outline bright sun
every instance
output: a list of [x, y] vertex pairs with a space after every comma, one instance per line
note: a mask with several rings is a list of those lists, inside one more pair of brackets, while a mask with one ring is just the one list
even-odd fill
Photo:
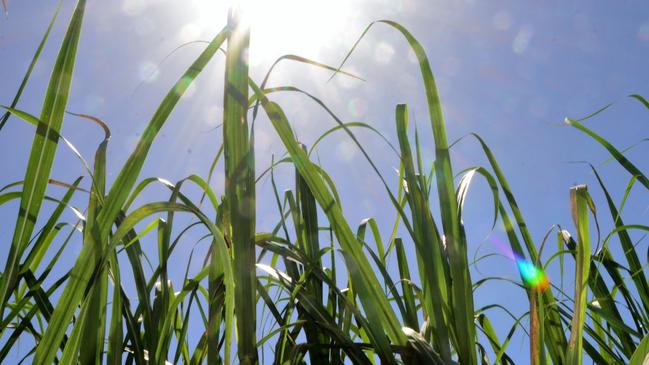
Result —
[[218, 31], [217, 24], [222, 25], [225, 20], [229, 5], [237, 4], [241, 6], [251, 26], [250, 62], [253, 64], [276, 57], [287, 52], [298, 54], [305, 57], [319, 57], [323, 45], [328, 45], [342, 36], [350, 22], [350, 0], [231, 0], [227, 1], [209, 0], [192, 0], [196, 12], [197, 26], [207, 30]]

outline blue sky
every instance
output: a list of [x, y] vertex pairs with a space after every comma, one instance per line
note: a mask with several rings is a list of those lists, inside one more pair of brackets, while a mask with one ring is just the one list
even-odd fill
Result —
[[[577, 182], [589, 184], [597, 202], [604, 203], [588, 167], [571, 162], [586, 160], [598, 165], [608, 158], [604, 150], [578, 131], [562, 124], [564, 117], [580, 118], [611, 102], [613, 106], [587, 124], [622, 149], [644, 138], [648, 112], [641, 104], [627, 97], [631, 92], [649, 96], [647, 60], [649, 56], [649, 3], [638, 1], [490, 1], [356, 0], [352, 1], [302, 2], [293, 13], [274, 13], [270, 8], [252, 31], [250, 58], [252, 77], [260, 81], [274, 58], [290, 52], [336, 66], [369, 22], [380, 19], [396, 20], [408, 28], [426, 49], [438, 83], [450, 141], [474, 131], [483, 137], [498, 158], [538, 244], [553, 223], [572, 230], [568, 204], [568, 188]], [[197, 42], [172, 51], [187, 41], [208, 40], [225, 24], [225, 6], [204, 7], [208, 0], [182, 1], [159, 0], [89, 1], [68, 110], [93, 115], [107, 121], [112, 131], [108, 166], [111, 180], [124, 162], [161, 99], [204, 45]], [[320, 97], [343, 121], [364, 121], [378, 129], [396, 146], [394, 111], [396, 103], [407, 103], [421, 135], [425, 163], [432, 163], [433, 147], [420, 73], [404, 39], [394, 30], [380, 23], [366, 36], [345, 67], [364, 78], [365, 82], [338, 76], [328, 83], [329, 72], [296, 63], [281, 64], [271, 78], [271, 86], [295, 85]], [[217, 56], [177, 107], [155, 143], [140, 177], [159, 176], [174, 182], [194, 172], [204, 176], [221, 140], [221, 114], [223, 57]], [[349, 139], [341, 133], [329, 138], [319, 147], [317, 157], [336, 182], [350, 223], [374, 216], [389, 235], [394, 213], [379, 181]], [[0, 103], [9, 105], [58, 1], [9, 1], [9, 15], [0, 18]], [[470, 192], [464, 219], [468, 231], [470, 255], [498, 251], [490, 241], [504, 239], [498, 228], [491, 233], [491, 198], [485, 183], [477, 182]], [[0, 186], [22, 179], [34, 129], [13, 117], [0, 134]], [[18, 107], [38, 116], [49, 74], [63, 33], [75, 2], [64, 0], [62, 12]], [[283, 106], [300, 139], [308, 145], [335, 123], [319, 107], [299, 94], [279, 94], [274, 98]], [[89, 160], [103, 135], [96, 126], [68, 116], [62, 131]], [[394, 188], [398, 159], [380, 138], [359, 129], [358, 136]], [[477, 290], [476, 306], [506, 300], [515, 314], [526, 311], [524, 292], [498, 283]], [[259, 171], [268, 166], [272, 155], [281, 156], [285, 152], [265, 118], [256, 122], [257, 164]], [[487, 163], [477, 144], [468, 138], [452, 149], [455, 171]], [[276, 210], [267, 178], [258, 186], [258, 230], [270, 229], [275, 223]], [[61, 145], [52, 176], [67, 182], [84, 173], [82, 165]], [[516, 267], [506, 259], [495, 257], [481, 263], [473, 278], [500, 274], [517, 280]], [[601, 171], [618, 202], [629, 177], [615, 163], [600, 165]], [[646, 219], [647, 198], [636, 188], [626, 210], [627, 223], [640, 223]], [[18, 206], [8, 204], [0, 207], [0, 240], [8, 242]], [[289, 168], [278, 170], [280, 190], [291, 187], [293, 177]], [[511, 345], [512, 353], [525, 359], [526, 343], [520, 340]], [[642, 167], [642, 145], [627, 154]], [[163, 188], [149, 192], [146, 198], [164, 198]], [[222, 173], [216, 172], [215, 190], [222, 193]], [[546, 257], [556, 250], [556, 243], [549, 242]], [[498, 328], [501, 336], [510, 328], [508, 323]], [[602, 213], [603, 227], [610, 227], [610, 220]], [[188, 250], [177, 259], [186, 262]], [[52, 194], [62, 194], [60, 189], [52, 188]]]

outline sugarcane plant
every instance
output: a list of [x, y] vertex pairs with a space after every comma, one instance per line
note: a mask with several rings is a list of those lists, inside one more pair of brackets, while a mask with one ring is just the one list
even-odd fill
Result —
[[[109, 124], [90, 114], [66, 112], [77, 55], [87, 1], [78, 0], [55, 61], [39, 117], [16, 107], [58, 15], [58, 8], [40, 43], [13, 101], [6, 106], [0, 124], [26, 122], [36, 128], [23, 181], [7, 182], [0, 190], [0, 205], [18, 199], [19, 208], [0, 281], [0, 361], [7, 361], [22, 339], [32, 339], [22, 361], [38, 364], [105, 363], [111, 364], [224, 363], [399, 364], [513, 364], [507, 348], [522, 323], [527, 323], [532, 364], [581, 364], [585, 356], [596, 364], [645, 364], [649, 351], [649, 290], [639, 249], [631, 240], [631, 230], [649, 231], [647, 225], [625, 224], [600, 175], [592, 168], [615, 226], [593, 252], [591, 221], [596, 218], [596, 205], [584, 184], [569, 189], [575, 235], [560, 227], [556, 231], [560, 249], [544, 263], [539, 242], [534, 239], [496, 157], [481, 137], [471, 133], [489, 163], [454, 172], [439, 93], [425, 47], [400, 23], [384, 20], [369, 24], [338, 68], [295, 55], [281, 56], [259, 84], [250, 77], [247, 60], [250, 32], [238, 9], [232, 9], [226, 23], [163, 98], [140, 137], [137, 145], [112, 182], [108, 180], [106, 156], [110, 138]], [[384, 137], [368, 123], [343, 121], [315, 95], [290, 85], [268, 88], [267, 81], [277, 62], [298, 62], [332, 72], [332, 77], [359, 77], [344, 70], [345, 61], [374, 26], [387, 26], [401, 35], [417, 58], [434, 142], [435, 163], [424, 167], [418, 133], [409, 123], [407, 104], [396, 105], [394, 117], [398, 147], [390, 146], [398, 156], [398, 176], [395, 182], [384, 176], [353, 131], [360, 127]], [[222, 105], [223, 137], [207, 176], [191, 175], [173, 184], [161, 177], [140, 178], [141, 170], [159, 133], [181, 98], [220, 50], [226, 53]], [[490, 279], [473, 279], [462, 210], [474, 177], [482, 177], [492, 191], [493, 226], [501, 225], [507, 234], [508, 249], [521, 277], [517, 284], [529, 299], [530, 311], [517, 318], [503, 340], [489, 319], [490, 311], [507, 303], [475, 308], [474, 291]], [[345, 216], [335, 182], [312, 155], [315, 145], [338, 130], [354, 142], [383, 185], [396, 217], [391, 227], [380, 227], [372, 217], [354, 226]], [[335, 123], [310, 148], [299, 141], [283, 107], [271, 99], [278, 93], [296, 93], [320, 105]], [[210, 246], [199, 271], [190, 276], [191, 253], [183, 279], [176, 288], [169, 276], [170, 261], [189, 230], [199, 229]], [[105, 134], [91, 164], [60, 131], [67, 117], [95, 123]], [[262, 170], [255, 165], [254, 125], [268, 120], [288, 153]], [[278, 216], [274, 230], [267, 232], [256, 231], [256, 183], [265, 176], [271, 179]], [[596, 140], [631, 176], [630, 186], [638, 182], [649, 190], [649, 179], [616, 148], [579, 121], [566, 118], [566, 122]], [[85, 166], [88, 175], [69, 182], [51, 178], [57, 149], [68, 146]], [[565, 257], [574, 261], [574, 295], [565, 294], [545, 273], [546, 265]], [[64, 264], [61, 255], [70, 242], [82, 242], [79, 254], [61, 277], [54, 277], [54, 268]], [[291, 164], [295, 185], [281, 194], [274, 178], [279, 164]], [[156, 184], [168, 190], [168, 200], [140, 202], [144, 192]], [[223, 157], [225, 185], [214, 186], [211, 176]], [[610, 253], [615, 237], [619, 242], [625, 260]], [[61, 220], [66, 209], [74, 210], [76, 223]], [[189, 215], [193, 222], [183, 227], [175, 216]], [[52, 195], [52, 186], [66, 189], [61, 197]], [[129, 297], [126, 282], [134, 287], [136, 297]], [[48, 217], [43, 213], [42, 205], [53, 205]], [[187, 189], [188, 184], [201, 191], [197, 197]], [[388, 264], [396, 261], [397, 278]], [[633, 96], [649, 108], [643, 97]]]

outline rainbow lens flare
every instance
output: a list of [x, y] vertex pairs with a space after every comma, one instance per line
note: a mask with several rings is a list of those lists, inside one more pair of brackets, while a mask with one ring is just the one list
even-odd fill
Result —
[[529, 287], [536, 290], [543, 291], [549, 287], [549, 280], [547, 276], [544, 271], [535, 266], [531, 261], [524, 259], [520, 257], [516, 257], [515, 261], [525, 284]]
[[550, 283], [548, 278], [544, 271], [536, 266], [531, 261], [526, 259], [521, 255], [514, 251], [507, 245], [494, 236], [492, 243], [509, 259], [515, 262], [525, 285], [534, 290], [543, 291], [549, 287]]

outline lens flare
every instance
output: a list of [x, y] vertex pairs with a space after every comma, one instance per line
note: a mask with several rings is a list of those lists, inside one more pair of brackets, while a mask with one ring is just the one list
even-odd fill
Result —
[[549, 286], [549, 280], [547, 276], [543, 270], [534, 265], [531, 261], [524, 259], [521, 257], [516, 257], [515, 261], [525, 284], [529, 287], [536, 290], [542, 291], [546, 290]]
[[529, 260], [526, 259], [519, 254], [515, 252], [507, 245], [497, 239], [493, 239], [492, 242], [506, 257], [515, 262], [521, 276], [525, 285], [534, 290], [543, 291], [549, 287], [550, 283], [549, 279], [543, 270], [535, 265]]

